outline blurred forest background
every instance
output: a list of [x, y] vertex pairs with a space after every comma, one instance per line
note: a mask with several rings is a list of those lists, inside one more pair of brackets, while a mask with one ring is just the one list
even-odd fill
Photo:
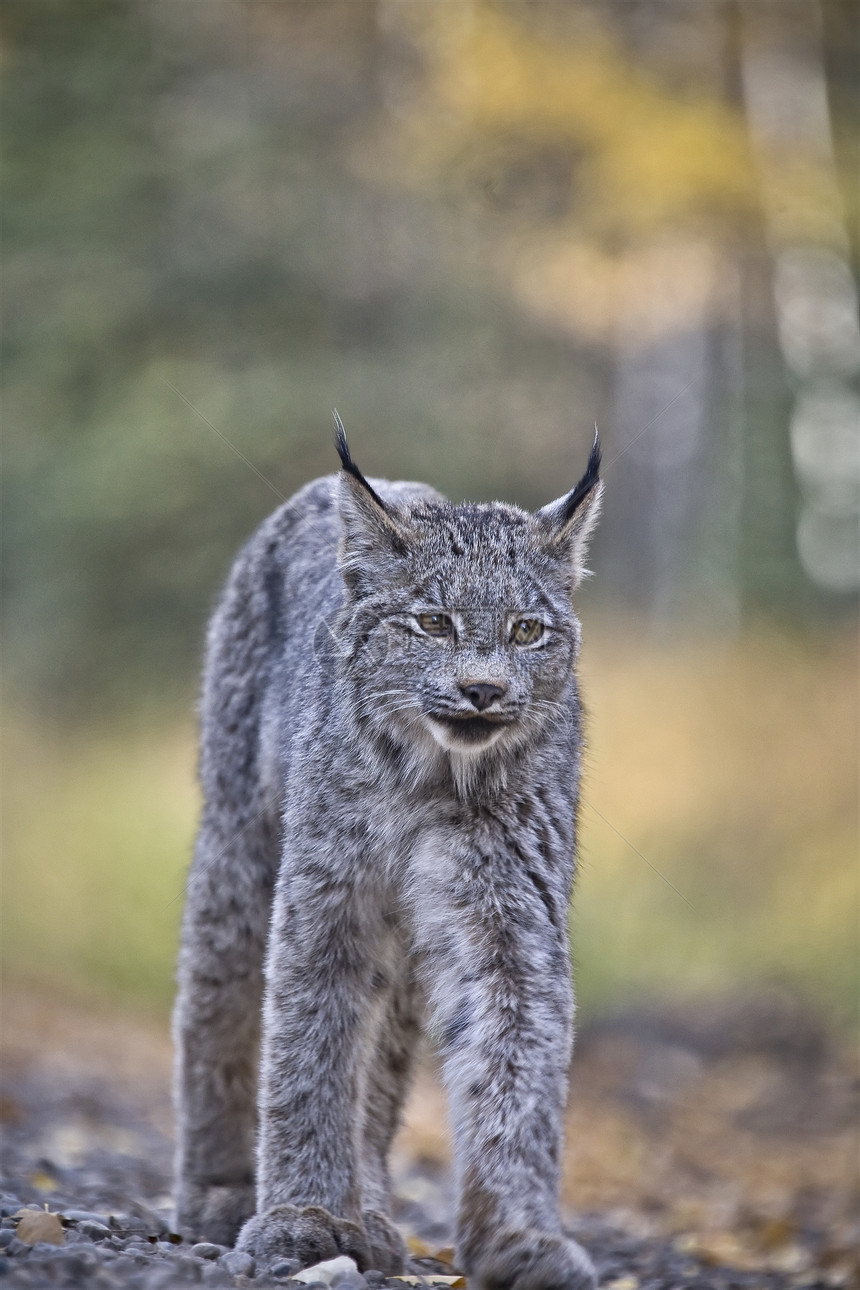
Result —
[[582, 1010], [592, 1016], [642, 995], [701, 996], [777, 982], [820, 1002], [835, 1023], [851, 1022], [858, 957], [856, 644], [860, 489], [860, 337], [857, 290], [860, 130], [856, 10], [851, 0], [317, 0], [4, 0], [5, 158], [6, 686], [4, 945], [6, 979], [167, 1011], [184, 877], [195, 823], [194, 704], [206, 616], [238, 545], [283, 496], [332, 467], [331, 408], [342, 413], [357, 460], [368, 473], [426, 480], [456, 498], [504, 498], [535, 507], [569, 488], [582, 470], [596, 419], [605, 445], [606, 509], [581, 606], [591, 741], [574, 937]]

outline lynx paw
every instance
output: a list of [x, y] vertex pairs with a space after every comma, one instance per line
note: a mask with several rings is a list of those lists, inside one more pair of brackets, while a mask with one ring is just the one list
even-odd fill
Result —
[[406, 1246], [400, 1233], [388, 1219], [378, 1211], [368, 1210], [363, 1212], [362, 1219], [370, 1247], [370, 1267], [389, 1276], [401, 1274], [406, 1266], [407, 1254]]
[[523, 1231], [504, 1231], [497, 1234], [489, 1246], [474, 1261], [474, 1281], [481, 1290], [595, 1290], [596, 1274], [587, 1252], [574, 1241], [528, 1229]]
[[260, 1267], [264, 1268], [281, 1259], [296, 1259], [305, 1267], [342, 1255], [348, 1255], [354, 1259], [360, 1270], [372, 1268], [371, 1245], [364, 1230], [359, 1224], [336, 1217], [320, 1206], [299, 1207], [285, 1204], [275, 1206], [251, 1219], [243, 1226], [236, 1247], [253, 1255]]
[[195, 1236], [221, 1245], [232, 1245], [243, 1225], [254, 1212], [256, 1207], [255, 1188], [252, 1184], [231, 1186], [223, 1185], [202, 1186], [186, 1183], [180, 1187], [176, 1209], [176, 1227], [193, 1232]]

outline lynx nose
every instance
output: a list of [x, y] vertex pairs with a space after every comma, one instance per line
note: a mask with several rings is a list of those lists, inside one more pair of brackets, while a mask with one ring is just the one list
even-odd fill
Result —
[[487, 683], [476, 683], [459, 686], [462, 692], [479, 712], [487, 708], [497, 699], [502, 697], [506, 692], [506, 687]]

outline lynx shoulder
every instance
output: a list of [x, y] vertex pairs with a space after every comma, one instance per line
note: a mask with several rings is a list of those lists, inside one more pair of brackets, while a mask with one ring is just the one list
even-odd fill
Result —
[[582, 729], [575, 668], [581, 633], [572, 603], [600, 502], [599, 451], [596, 439], [584, 476], [569, 493], [532, 514], [507, 503], [453, 505], [425, 485], [368, 481], [354, 463], [339, 426], [340, 474], [311, 483], [267, 520], [239, 555], [210, 625], [201, 714], [201, 774], [204, 802], [184, 913], [176, 1010], [177, 1221], [197, 1234], [251, 1251], [260, 1268], [287, 1256], [307, 1265], [342, 1252], [389, 1275], [406, 1266], [404, 1242], [390, 1219], [389, 1157], [419, 1036], [428, 1029], [440, 1048], [456, 1147], [459, 1265], [480, 1289], [542, 1290], [592, 1287], [595, 1278], [586, 1253], [562, 1233], [558, 1204], [562, 1119], [574, 1019], [566, 918], [574, 872]]

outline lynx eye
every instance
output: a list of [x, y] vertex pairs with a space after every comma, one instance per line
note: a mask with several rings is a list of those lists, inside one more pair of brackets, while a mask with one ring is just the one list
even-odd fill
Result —
[[446, 637], [453, 634], [453, 620], [445, 613], [422, 613], [417, 616], [421, 629], [428, 635], [440, 637]]
[[511, 641], [518, 645], [528, 645], [536, 643], [542, 636], [544, 632], [544, 625], [541, 620], [532, 618], [520, 618], [514, 622], [511, 633]]

